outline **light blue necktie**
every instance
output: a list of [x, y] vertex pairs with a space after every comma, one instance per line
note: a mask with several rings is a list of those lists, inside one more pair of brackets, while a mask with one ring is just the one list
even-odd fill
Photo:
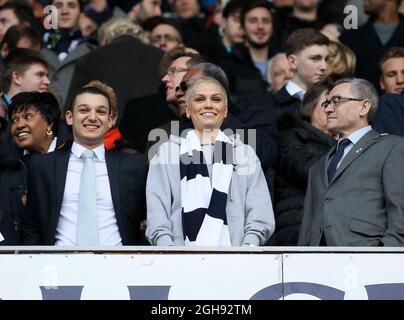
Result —
[[95, 153], [89, 149], [83, 152], [81, 156], [84, 160], [84, 164], [81, 176], [79, 198], [79, 205], [77, 227], [77, 245], [94, 246], [99, 246], [98, 221], [96, 203], [96, 174], [94, 161]]
[[302, 91], [298, 91], [300, 92], [296, 92], [293, 96], [300, 100], [300, 101], [304, 101], [303, 100], [305, 93]]

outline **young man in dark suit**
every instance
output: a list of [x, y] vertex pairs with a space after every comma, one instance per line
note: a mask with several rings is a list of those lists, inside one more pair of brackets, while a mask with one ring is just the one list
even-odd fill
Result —
[[145, 216], [145, 190], [146, 168], [144, 156], [139, 154], [134, 155], [106, 151], [103, 142], [104, 136], [113, 124], [110, 93], [98, 87], [82, 87], [75, 96], [71, 108], [66, 113], [66, 123], [72, 127], [74, 142], [63, 150], [37, 157], [33, 156], [30, 161], [28, 198], [26, 215], [22, 223], [22, 244], [33, 245], [66, 245], [115, 246], [140, 244], [140, 222]]
[[298, 244], [306, 246], [326, 245], [331, 246], [404, 246], [404, 168], [402, 164], [404, 157], [404, 138], [392, 135], [379, 135], [369, 124], [373, 118], [378, 104], [378, 95], [373, 85], [365, 79], [340, 79], [330, 92], [326, 101], [321, 104], [327, 116], [327, 129], [340, 137], [337, 146], [334, 148], [311, 167], [304, 207], [304, 211]]

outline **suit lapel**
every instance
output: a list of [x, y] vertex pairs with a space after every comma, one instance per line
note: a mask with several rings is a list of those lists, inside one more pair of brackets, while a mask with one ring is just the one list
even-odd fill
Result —
[[377, 141], [380, 137], [380, 136], [376, 131], [372, 130], [371, 130], [360, 139], [351, 149], [345, 157], [338, 168], [331, 182], [332, 183], [350, 164], [358, 157], [369, 147]]
[[120, 158], [115, 156], [114, 152], [106, 152], [105, 155], [106, 162], [111, 192], [112, 199], [115, 213], [118, 221], [120, 219], [120, 201], [119, 178], [119, 174]]

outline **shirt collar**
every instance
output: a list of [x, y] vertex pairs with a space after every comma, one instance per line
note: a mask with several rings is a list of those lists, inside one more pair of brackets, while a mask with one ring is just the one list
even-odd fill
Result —
[[[73, 142], [72, 146], [71, 151], [77, 158], [81, 158], [82, 153], [88, 149], [81, 145], [76, 142]], [[105, 148], [103, 144], [101, 144], [101, 145], [93, 149], [91, 149], [95, 154], [99, 162], [100, 161], [104, 161], [105, 159]]]
[[367, 133], [372, 129], [370, 125], [363, 127], [357, 130], [347, 137], [353, 144], [355, 144]]
[[303, 97], [305, 92], [303, 89], [291, 80], [289, 80], [286, 85], [286, 89], [288, 93], [292, 96], [296, 96], [297, 93], [298, 95], [300, 100], [303, 100], [299, 97]]

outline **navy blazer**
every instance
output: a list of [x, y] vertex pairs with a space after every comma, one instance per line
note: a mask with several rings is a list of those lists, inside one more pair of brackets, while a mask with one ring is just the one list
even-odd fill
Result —
[[[27, 245], [54, 245], [55, 241], [56, 229], [58, 224], [63, 198], [70, 153], [70, 147], [66, 149], [43, 155], [32, 156], [29, 163], [27, 206], [26, 213], [22, 220], [22, 244]], [[129, 154], [113, 151], [106, 151], [105, 156], [113, 204], [123, 245], [137, 245], [141, 242], [140, 221], [146, 217], [145, 186], [147, 172], [145, 159], [143, 154]]]

